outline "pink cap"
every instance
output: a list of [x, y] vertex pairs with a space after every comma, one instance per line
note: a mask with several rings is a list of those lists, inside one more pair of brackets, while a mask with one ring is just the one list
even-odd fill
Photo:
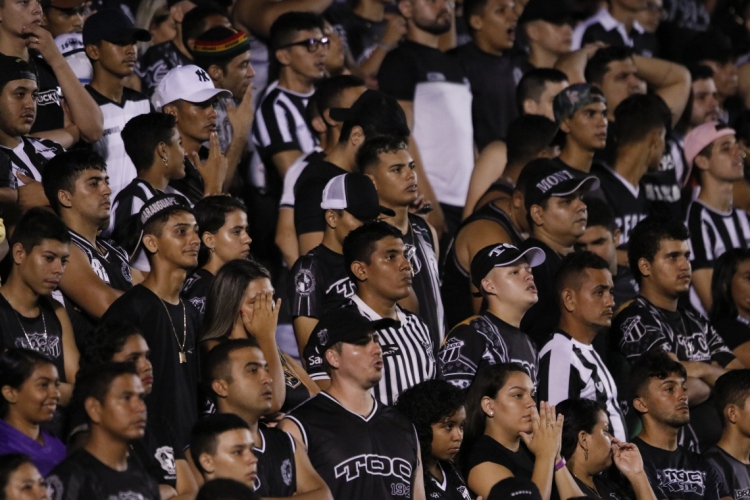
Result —
[[684, 151], [688, 169], [692, 168], [695, 157], [706, 147], [719, 138], [728, 135], [733, 135], [736, 133], [734, 129], [730, 128], [724, 124], [716, 121], [712, 121], [698, 126], [688, 133], [685, 139]]

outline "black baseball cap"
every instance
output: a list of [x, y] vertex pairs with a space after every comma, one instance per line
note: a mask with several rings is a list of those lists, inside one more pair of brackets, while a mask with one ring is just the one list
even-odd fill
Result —
[[530, 480], [518, 477], [509, 477], [495, 484], [488, 495], [487, 500], [542, 500], [542, 497], [537, 486]]
[[572, 24], [575, 20], [574, 12], [570, 3], [566, 0], [530, 0], [523, 10], [522, 14], [518, 20], [518, 25], [533, 21], [540, 20], [554, 24]]
[[136, 28], [130, 18], [121, 11], [114, 9], [109, 9], [96, 12], [87, 18], [84, 24], [82, 36], [84, 45], [90, 45], [95, 44], [101, 41], [106, 41], [112, 43], [119, 43], [133, 41], [147, 42], [151, 40], [151, 35], [147, 30]]
[[364, 221], [375, 220], [381, 213], [390, 217], [396, 216], [394, 211], [380, 205], [377, 191], [371, 179], [362, 173], [347, 173], [335, 177], [328, 182], [323, 191], [321, 208], [325, 210], [345, 210], [357, 218]]
[[481, 282], [487, 275], [490, 271], [496, 267], [503, 267], [511, 265], [523, 258], [526, 257], [530, 266], [535, 267], [545, 262], [546, 256], [543, 250], [537, 247], [531, 247], [523, 251], [512, 245], [503, 243], [490, 245], [480, 250], [474, 257], [471, 262], [470, 271], [472, 283], [479, 289], [481, 289]]
[[599, 179], [594, 176], [583, 177], [575, 175], [569, 171], [558, 166], [554, 161], [547, 159], [535, 159], [528, 165], [546, 163], [548, 167], [539, 169], [529, 180], [526, 186], [524, 196], [524, 203], [527, 210], [533, 205], [538, 205], [552, 197], [564, 197], [581, 190], [587, 192], [598, 189], [600, 185]]
[[389, 135], [400, 137], [408, 137], [410, 133], [405, 113], [395, 98], [380, 91], [368, 89], [348, 108], [329, 108], [329, 116], [333, 120], [354, 126], [366, 126], [373, 129], [374, 134]]
[[133, 253], [130, 257], [132, 259], [136, 254], [141, 244], [144, 234], [144, 228], [150, 221], [168, 211], [183, 210], [192, 213], [192, 209], [187, 201], [183, 196], [171, 194], [160, 194], [147, 201], [143, 206], [138, 216], [139, 237], [134, 248]]
[[22, 58], [0, 54], [0, 85], [4, 85], [12, 81], [26, 79], [36, 81], [38, 81], [37, 75], [35, 70], [31, 63], [26, 61]]
[[311, 334], [316, 336], [322, 348], [323, 352], [339, 342], [355, 344], [369, 343], [370, 335], [379, 330], [392, 327], [398, 327], [399, 322], [390, 318], [383, 318], [373, 321], [363, 316], [358, 312], [349, 308], [339, 308], [326, 313], [321, 319]]

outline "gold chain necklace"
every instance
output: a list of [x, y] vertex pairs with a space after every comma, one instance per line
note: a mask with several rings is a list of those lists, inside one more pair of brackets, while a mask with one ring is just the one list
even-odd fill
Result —
[[179, 355], [179, 364], [187, 363], [187, 358], [185, 350], [186, 340], [187, 334], [186, 313], [186, 309], [183, 301], [180, 297], [179, 301], [182, 306], [183, 310], [183, 339], [181, 344], [176, 332], [171, 316], [164, 300], [159, 297], [160, 300], [164, 308], [168, 318], [175, 338], [177, 342], [178, 346], [180, 350]]

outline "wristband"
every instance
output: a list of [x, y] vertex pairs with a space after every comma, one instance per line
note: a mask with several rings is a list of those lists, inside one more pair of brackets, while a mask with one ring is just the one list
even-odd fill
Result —
[[561, 457], [560, 461], [556, 463], [554, 467], [554, 471], [556, 472], [565, 467], [566, 465], [566, 461], [564, 457]]

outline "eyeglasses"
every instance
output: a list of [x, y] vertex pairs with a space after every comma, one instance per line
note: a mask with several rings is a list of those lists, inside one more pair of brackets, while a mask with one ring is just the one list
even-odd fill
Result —
[[297, 42], [284, 45], [280, 46], [279, 49], [287, 48], [295, 46], [299, 46], [306, 47], [308, 52], [312, 53], [316, 52], [322, 46], [328, 47], [330, 43], [330, 39], [327, 37], [323, 37], [319, 39], [311, 38]]

